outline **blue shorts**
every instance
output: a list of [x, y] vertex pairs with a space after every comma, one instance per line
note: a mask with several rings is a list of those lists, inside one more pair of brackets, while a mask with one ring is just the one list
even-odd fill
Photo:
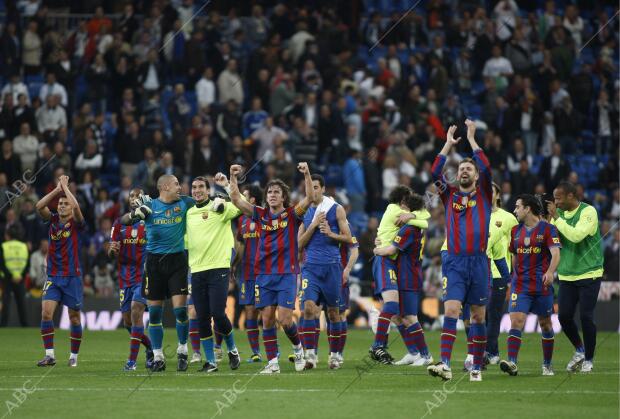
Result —
[[120, 309], [122, 313], [127, 312], [131, 310], [131, 305], [134, 301], [142, 304], [146, 306], [147, 304], [146, 298], [143, 297], [142, 292], [142, 284], [140, 283], [135, 285], [124, 288], [120, 290]]
[[191, 274], [191, 270], [189, 268], [188, 270], [187, 282], [188, 284], [188, 292], [187, 305], [194, 305], [192, 294]]
[[375, 285], [374, 292], [375, 295], [380, 295], [383, 291], [394, 290], [398, 290], [396, 261], [387, 257], [375, 256], [373, 262], [373, 267], [372, 265], [374, 284]]
[[80, 277], [76, 276], [49, 276], [44, 286], [42, 296], [43, 301], [48, 300], [60, 302], [62, 304], [73, 310], [78, 311], [82, 308], [83, 298], [83, 285]]
[[417, 291], [403, 290], [399, 290], [399, 299], [400, 315], [403, 316], [412, 315], [417, 316], [419, 308], [419, 297], [420, 293]]
[[442, 268], [443, 276], [442, 280], [443, 294], [443, 301], [454, 300], [474, 305], [486, 305], [488, 301], [490, 282], [490, 263], [488, 257], [484, 254], [464, 256], [460, 256], [447, 254], [444, 258]]
[[347, 284], [341, 287], [341, 294], [339, 307], [339, 311], [341, 314], [348, 310], [350, 305], [350, 292], [349, 285]]
[[509, 313], [517, 312], [524, 313], [532, 313], [537, 315], [540, 317], [548, 317], [552, 315], [554, 311], [553, 303], [554, 299], [553, 290], [547, 295], [533, 295], [526, 293], [511, 293], [509, 308]]
[[239, 305], [245, 306], [246, 305], [251, 305], [251, 306], [255, 305], [255, 295], [257, 291], [256, 288], [256, 282], [253, 278], [249, 280], [239, 280]]
[[297, 289], [297, 274], [262, 274], [256, 276], [255, 299], [255, 304], [256, 308], [262, 308], [268, 306], [277, 306], [294, 309]]
[[334, 263], [325, 265], [313, 264], [306, 264], [302, 270], [302, 278], [300, 298], [302, 304], [307, 300], [317, 303], [322, 302], [328, 307], [339, 307], [341, 295], [342, 281], [342, 268], [340, 263]]

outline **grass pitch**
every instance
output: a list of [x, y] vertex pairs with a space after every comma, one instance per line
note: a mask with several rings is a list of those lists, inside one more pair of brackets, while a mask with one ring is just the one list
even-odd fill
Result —
[[[162, 417], [247, 418], [445, 418], [567, 418], [572, 417], [617, 418], [619, 413], [619, 335], [615, 333], [599, 333], [594, 373], [587, 375], [565, 373], [564, 368], [572, 353], [568, 340], [561, 334], [557, 335], [554, 357], [555, 377], [542, 377], [540, 369], [542, 354], [539, 334], [524, 335], [517, 377], [509, 377], [496, 366], [489, 366], [481, 383], [470, 383], [468, 374], [460, 372], [465, 353], [464, 333], [459, 331], [453, 359], [453, 381], [446, 383], [428, 376], [424, 368], [401, 367], [377, 365], [368, 358], [367, 351], [373, 337], [369, 330], [350, 330], [345, 353], [345, 365], [340, 371], [327, 370], [327, 344], [324, 332], [321, 336], [318, 370], [296, 373], [286, 358], [291, 348], [284, 334], [279, 332], [281, 375], [259, 376], [260, 365], [243, 363], [239, 371], [231, 372], [225, 360], [218, 373], [209, 375], [197, 373], [198, 365], [192, 364], [188, 373], [176, 373], [176, 359], [169, 356], [167, 372], [150, 375], [145, 369], [141, 349], [138, 371], [128, 373], [121, 371], [128, 353], [128, 335], [125, 330], [84, 333], [78, 367], [73, 369], [66, 366], [69, 344], [67, 331], [57, 331], [55, 339], [58, 364], [52, 368], [38, 368], [34, 363], [44, 355], [38, 329], [0, 329], [0, 418], [158, 418]], [[404, 355], [404, 347], [396, 331], [392, 329], [390, 351], [396, 359]], [[176, 333], [171, 329], [165, 331], [164, 346], [173, 354], [176, 348]], [[245, 361], [249, 352], [245, 333], [236, 331], [236, 340]], [[427, 341], [435, 358], [439, 355], [439, 334], [430, 331]], [[505, 335], [500, 335], [500, 349], [505, 354]]]

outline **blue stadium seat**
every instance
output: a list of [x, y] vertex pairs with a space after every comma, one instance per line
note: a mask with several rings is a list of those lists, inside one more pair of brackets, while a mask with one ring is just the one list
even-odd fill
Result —
[[39, 96], [39, 94], [40, 90], [44, 83], [40, 82], [29, 82], [31, 83], [27, 83], [28, 91], [31, 101], [35, 98]]
[[41, 74], [37, 74], [33, 75], [26, 75], [24, 78], [24, 83], [28, 85], [28, 84], [33, 83], [39, 83], [43, 84], [45, 81], [44, 76]]
[[325, 181], [327, 185], [333, 185], [337, 187], [343, 187], [343, 165], [329, 165], [325, 173]]

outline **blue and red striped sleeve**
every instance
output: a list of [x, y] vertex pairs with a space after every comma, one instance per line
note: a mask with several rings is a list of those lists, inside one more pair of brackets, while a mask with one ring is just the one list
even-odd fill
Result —
[[443, 169], [447, 160], [447, 156], [440, 154], [438, 154], [433, 163], [431, 170], [432, 177], [434, 181], [434, 184], [443, 202], [449, 193], [449, 186], [446, 182], [443, 176]]
[[392, 245], [399, 249], [400, 251], [404, 251], [411, 245], [415, 238], [415, 234], [413, 234], [413, 226], [403, 225], [400, 229], [392, 243]]
[[484, 195], [488, 202], [492, 202], [492, 172], [491, 168], [490, 163], [486, 155], [482, 149], [478, 149], [474, 151], [473, 158], [476, 163], [477, 164], [480, 176], [479, 177], [479, 183], [482, 191]]
[[546, 230], [545, 239], [547, 248], [560, 247], [561, 249], [561, 242], [558, 231], [556, 226], [549, 224], [548, 223]]

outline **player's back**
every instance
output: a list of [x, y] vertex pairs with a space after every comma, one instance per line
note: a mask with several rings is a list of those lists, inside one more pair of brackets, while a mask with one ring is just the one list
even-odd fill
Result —
[[[326, 264], [339, 263], [340, 259], [339, 244], [337, 241], [333, 240], [323, 233], [317, 228], [312, 235], [305, 248], [305, 263], [316, 264]], [[336, 213], [339, 205], [335, 203], [325, 214], [327, 222], [331, 230], [339, 233], [339, 227]], [[304, 216], [304, 224], [307, 229], [313, 220], [317, 207], [310, 207]]]
[[394, 239], [393, 243], [399, 250], [397, 262], [399, 289], [418, 291], [422, 286], [423, 277], [422, 266], [423, 253], [425, 242], [425, 231], [417, 227], [406, 225], [399, 229], [397, 236]]

